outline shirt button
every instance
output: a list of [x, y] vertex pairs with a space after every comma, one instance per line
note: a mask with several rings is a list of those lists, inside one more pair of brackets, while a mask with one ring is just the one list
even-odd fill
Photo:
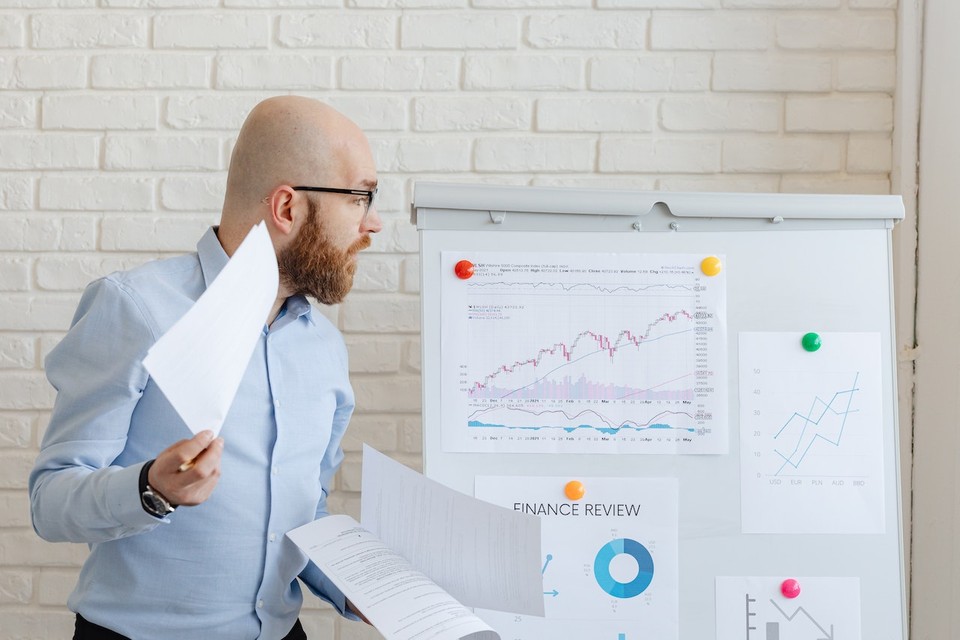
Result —
[[276, 541], [277, 536], [276, 535], [275, 533], [271, 533], [269, 536], [269, 541], [272, 542]]
[[272, 469], [272, 474], [274, 475], [278, 475], [279, 472], [278, 467], [274, 466]]
[[281, 402], [279, 398], [275, 398], [274, 401], [274, 403], [275, 407], [279, 407], [281, 406]]
[[264, 604], [264, 602], [261, 598], [261, 600], [258, 600], [256, 605], [258, 609], [259, 608], [263, 608]]

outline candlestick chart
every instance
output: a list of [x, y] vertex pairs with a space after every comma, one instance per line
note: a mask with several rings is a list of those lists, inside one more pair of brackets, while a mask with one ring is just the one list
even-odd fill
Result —
[[451, 282], [444, 312], [444, 382], [445, 424], [451, 436], [445, 441], [462, 450], [636, 452], [661, 453], [711, 449], [723, 412], [721, 408], [723, 392], [723, 282], [704, 277], [697, 267], [697, 256], [542, 255], [534, 261], [511, 255], [486, 254], [475, 259], [475, 275], [467, 282]]

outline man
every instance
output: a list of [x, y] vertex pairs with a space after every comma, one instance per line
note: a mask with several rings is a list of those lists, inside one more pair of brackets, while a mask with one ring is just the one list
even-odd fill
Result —
[[[85, 291], [68, 334], [46, 359], [46, 375], [59, 394], [29, 483], [34, 529], [46, 540], [90, 543], [91, 552], [67, 605], [78, 614], [76, 638], [190, 639], [305, 638], [298, 616], [302, 598], [297, 577], [344, 615], [355, 619], [342, 595], [284, 536], [286, 531], [326, 515], [326, 497], [343, 456], [340, 444], [354, 405], [343, 336], [322, 316], [311, 312], [307, 294], [328, 305], [340, 302], [352, 286], [357, 254], [382, 227], [373, 202], [377, 177], [368, 142], [356, 124], [322, 103], [299, 97], [277, 97], [257, 104], [242, 127], [231, 160], [221, 221], [201, 238], [195, 254], [151, 263], [95, 281]], [[218, 439], [208, 431], [187, 439], [190, 432], [140, 364], [151, 345], [183, 315], [212, 282], [249, 231], [260, 220], [265, 221], [277, 254], [280, 283], [277, 297]]]

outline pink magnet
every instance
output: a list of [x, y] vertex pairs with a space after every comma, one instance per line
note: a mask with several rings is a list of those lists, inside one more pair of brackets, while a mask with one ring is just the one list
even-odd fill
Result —
[[800, 595], [801, 590], [799, 582], [794, 579], [787, 579], [782, 582], [781, 587], [781, 592], [786, 598], [793, 599]]

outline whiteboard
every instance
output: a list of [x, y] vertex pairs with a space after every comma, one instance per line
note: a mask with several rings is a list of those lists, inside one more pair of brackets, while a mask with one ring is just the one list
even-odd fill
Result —
[[[700, 640], [716, 638], [716, 579], [723, 576], [827, 576], [860, 578], [861, 638], [872, 640], [904, 640], [906, 632], [897, 420], [890, 229], [903, 215], [903, 204], [897, 196], [660, 193], [637, 191], [417, 183], [411, 208], [412, 220], [420, 232], [424, 472], [430, 477], [472, 496], [477, 476], [578, 476], [676, 478], [679, 484], [679, 639]], [[442, 282], [441, 257], [444, 252], [460, 252], [466, 257], [481, 252], [536, 252], [683, 254], [723, 255], [726, 278], [726, 306], [729, 451], [722, 455], [691, 455], [478, 453], [445, 451], [441, 442], [441, 300]], [[883, 495], [883, 532], [871, 534], [743, 534], [741, 526], [738, 336], [743, 332], [868, 332], [880, 335]], [[750, 638], [765, 638], [762, 628]]]

